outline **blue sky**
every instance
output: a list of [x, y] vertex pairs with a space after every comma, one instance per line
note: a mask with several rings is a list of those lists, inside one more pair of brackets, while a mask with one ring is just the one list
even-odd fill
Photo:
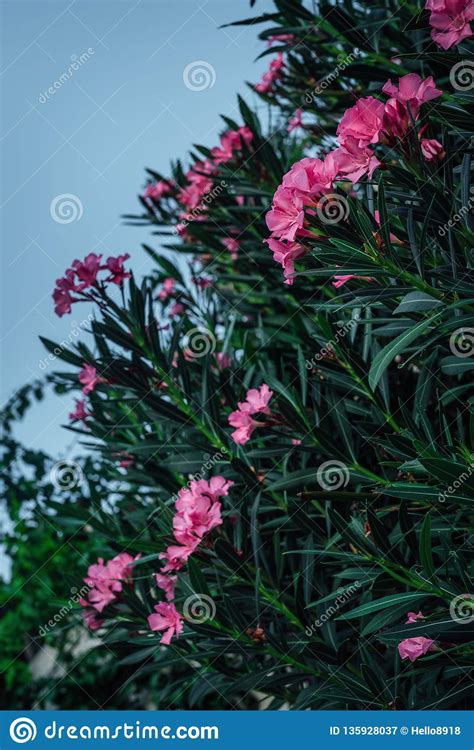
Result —
[[[72, 261], [92, 251], [106, 255], [128, 252], [137, 277], [150, 267], [140, 245], [150, 238], [148, 230], [124, 226], [120, 216], [139, 209], [136, 197], [144, 182], [144, 166], [150, 166], [166, 173], [170, 158], [183, 157], [192, 143], [215, 144], [221, 129], [220, 112], [238, 119], [235, 94], [242, 93], [253, 106], [258, 103], [244, 81], [257, 81], [269, 60], [253, 62], [263, 48], [256, 36], [260, 27], [219, 29], [221, 24], [254, 14], [246, 0], [80, 0], [42, 1], [4, 0], [1, 4], [2, 57], [0, 79], [2, 88], [1, 145], [3, 167], [0, 198], [2, 237], [2, 302], [1, 315], [2, 403], [17, 387], [54, 369], [56, 363], [44, 363], [46, 354], [38, 338], [39, 333], [56, 341], [74, 337], [71, 332], [90, 314], [85, 306], [76, 305], [72, 315], [59, 319], [54, 315], [51, 294], [56, 279]], [[54, 453], [66, 453], [71, 437], [59, 427], [67, 422], [70, 400], [51, 396], [31, 411], [16, 433], [27, 445]], [[189, 89], [182, 78], [185, 67], [196, 61], [205, 61], [215, 84], [201, 91]], [[71, 200], [74, 222], [54, 209]], [[257, 0], [258, 12], [269, 9], [268, 0]]]

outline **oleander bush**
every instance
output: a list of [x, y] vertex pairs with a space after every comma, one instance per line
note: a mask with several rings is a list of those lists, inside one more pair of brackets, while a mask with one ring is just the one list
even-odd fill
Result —
[[[260, 116], [239, 98], [239, 119], [223, 117], [221, 141], [212, 149], [195, 144], [184, 162], [176, 160], [166, 176], [149, 167], [139, 209], [125, 220], [150, 227], [153, 271], [143, 279], [133, 275], [133, 257], [104, 258], [91, 253], [68, 269], [53, 291], [57, 313], [63, 316], [82, 300], [96, 304], [89, 340], [59, 351], [67, 368], [51, 377], [54, 387], [79, 396], [69, 426], [101, 467], [108, 492], [88, 491], [87, 502], [43, 499], [58, 528], [89, 529], [88, 561], [74, 571], [77, 588], [84, 580], [87, 590], [73, 613], [97, 638], [97, 649], [129, 683], [143, 686], [149, 704], [162, 708], [418, 709], [467, 708], [472, 685], [474, 613], [472, 507], [474, 499], [472, 389], [474, 338], [472, 183], [472, 1], [412, 3], [335, 0], [314, 6], [297, 0], [274, 0], [274, 12], [251, 16], [238, 24], [261, 24], [262, 55], [269, 57], [269, 71], [251, 88], [261, 99]], [[49, 352], [59, 345], [43, 338]]]

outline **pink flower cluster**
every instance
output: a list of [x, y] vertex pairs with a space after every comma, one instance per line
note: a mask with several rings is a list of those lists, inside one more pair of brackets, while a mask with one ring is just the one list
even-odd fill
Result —
[[[434, 640], [424, 637], [415, 637], [402, 640], [398, 645], [398, 651], [402, 660], [409, 659], [412, 663], [421, 656], [425, 655], [431, 648], [434, 642]], [[406, 624], [411, 624], [424, 617], [421, 611], [417, 613], [411, 612], [407, 614], [407, 619]]]
[[84, 615], [86, 622], [90, 629], [94, 630], [99, 628], [103, 621], [97, 618], [97, 612], [102, 613], [106, 606], [117, 599], [118, 595], [122, 590], [124, 584], [131, 584], [133, 577], [130, 563], [139, 558], [138, 554], [134, 559], [129, 553], [121, 553], [104, 564], [104, 560], [100, 557], [97, 563], [90, 566], [84, 581], [90, 588], [87, 594], [87, 598], [80, 598], [80, 604], [85, 608]]
[[432, 28], [432, 40], [446, 51], [466, 38], [471, 37], [473, 33], [470, 22], [474, 20], [474, 0], [427, 0], [425, 8], [431, 12], [429, 21]]
[[143, 197], [147, 202], [158, 203], [160, 202], [161, 198], [171, 193], [171, 187], [169, 183], [164, 180], [160, 180], [153, 183], [148, 183], [143, 194]]
[[236, 428], [231, 436], [235, 443], [239, 445], [243, 445], [247, 443], [256, 427], [262, 426], [262, 423], [252, 419], [252, 415], [260, 413], [267, 415], [271, 414], [268, 405], [273, 395], [273, 393], [265, 383], [258, 389], [251, 389], [247, 392], [245, 402], [238, 402], [238, 409], [232, 412], [228, 417], [228, 424]]
[[[90, 252], [83, 261], [75, 260], [70, 268], [66, 270], [64, 277], [57, 280], [52, 296], [55, 303], [55, 312], [59, 317], [71, 312], [71, 306], [75, 302], [93, 299], [85, 290], [98, 286], [98, 272], [103, 271], [109, 272], [107, 276], [101, 280], [100, 284], [113, 283], [121, 286], [124, 280], [132, 275], [124, 270], [123, 264], [130, 256], [125, 254], [114, 257], [110, 257], [102, 264], [102, 256]], [[81, 295], [80, 297], [73, 297], [73, 293]]]
[[[282, 265], [286, 284], [292, 284], [295, 260], [305, 253], [299, 242], [298, 238], [312, 235], [305, 227], [305, 210], [312, 214], [317, 209], [321, 198], [333, 191], [335, 182], [339, 180], [358, 183], [365, 174], [370, 179], [380, 163], [371, 148], [378, 143], [393, 144], [404, 137], [412, 127], [414, 121], [418, 120], [422, 104], [440, 96], [442, 92], [436, 89], [432, 76], [424, 80], [414, 72], [399, 79], [398, 88], [389, 80], [382, 89], [391, 98], [385, 103], [371, 96], [359, 99], [354, 106], [345, 111], [337, 130], [339, 146], [323, 158], [306, 157], [294, 164], [275, 192], [271, 209], [266, 216], [266, 222], [272, 236], [266, 241], [276, 260]], [[433, 159], [442, 157], [442, 145], [433, 140], [421, 140], [421, 147], [426, 159]]]
[[267, 94], [273, 90], [275, 82], [282, 77], [282, 71], [285, 65], [282, 52], [279, 52], [276, 57], [271, 62], [268, 71], [263, 76], [260, 82], [256, 84], [254, 88], [258, 93]]
[[165, 564], [161, 571], [155, 575], [156, 584], [164, 591], [167, 601], [154, 606], [155, 612], [148, 617], [149, 627], [155, 631], [165, 631], [160, 642], [168, 645], [173, 635], [179, 636], [183, 628], [182, 619], [173, 602], [177, 577], [174, 573], [180, 570], [208, 533], [222, 523], [220, 498], [227, 496], [233, 482], [225, 480], [221, 475], [207, 480], [192, 480], [189, 485], [179, 491], [175, 506], [176, 510], [173, 520], [173, 534], [177, 543], [168, 546], [167, 551], [159, 555]]

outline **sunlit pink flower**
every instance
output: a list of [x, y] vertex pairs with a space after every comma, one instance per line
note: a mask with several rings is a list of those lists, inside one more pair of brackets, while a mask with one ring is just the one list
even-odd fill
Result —
[[303, 108], [297, 108], [294, 114], [290, 119], [288, 123], [287, 132], [291, 132], [296, 129], [302, 127], [302, 120]]
[[169, 645], [173, 636], [179, 637], [183, 630], [183, 619], [173, 603], [160, 603], [154, 607], [155, 613], [148, 616], [148, 623], [151, 630], [156, 631], [165, 631], [160, 641], [162, 644]]
[[86, 404], [85, 400], [79, 400], [75, 399], [75, 403], [76, 405], [73, 411], [69, 415], [69, 419], [72, 421], [86, 421], [87, 417], [92, 415], [86, 411], [85, 404]]
[[291, 190], [281, 185], [277, 189], [274, 195], [272, 208], [266, 215], [266, 224], [272, 234], [281, 240], [286, 240], [293, 242], [297, 233], [303, 226], [304, 220], [303, 201]]
[[107, 280], [118, 285], [122, 285], [124, 280], [131, 277], [131, 273], [124, 270], [123, 263], [131, 256], [127, 253], [114, 257], [109, 257], [106, 261], [106, 268], [110, 271], [110, 275]]
[[294, 282], [293, 276], [295, 272], [294, 261], [305, 254], [305, 250], [298, 242], [289, 243], [285, 243], [272, 237], [264, 241], [269, 247], [273, 254], [273, 258], [276, 262], [280, 263], [283, 269], [283, 273], [285, 280], [285, 284], [290, 285]]
[[423, 80], [417, 73], [411, 73], [399, 78], [398, 87], [393, 84], [391, 80], [387, 81], [382, 90], [390, 97], [395, 99], [404, 105], [409, 107], [412, 117], [416, 119], [419, 113], [421, 105], [442, 95], [441, 91], [437, 89], [432, 76]]
[[384, 104], [380, 101], [371, 96], [359, 99], [354, 106], [346, 110], [337, 129], [337, 133], [340, 145], [344, 145], [347, 138], [354, 138], [362, 148], [369, 144], [378, 143], [383, 127]]
[[173, 601], [175, 594], [175, 588], [177, 580], [177, 575], [164, 575], [159, 573], [155, 573], [154, 575], [158, 587], [164, 591], [166, 599], [169, 601]]
[[427, 0], [425, 8], [431, 11], [429, 22], [432, 27], [432, 39], [442, 48], [446, 50], [473, 34], [470, 22], [474, 20], [474, 4], [472, 0]]
[[239, 445], [243, 445], [248, 442], [253, 432], [259, 425], [257, 421], [252, 419], [250, 413], [246, 411], [242, 411], [239, 409], [229, 414], [228, 419], [229, 425], [236, 428], [231, 434], [231, 436], [234, 442]]
[[339, 178], [344, 177], [356, 184], [362, 177], [367, 174], [371, 180], [374, 170], [381, 165], [369, 146], [360, 147], [358, 141], [354, 138], [348, 136], [345, 140], [344, 145], [335, 150], [334, 155], [338, 170]]
[[446, 153], [441, 143], [435, 139], [421, 139], [420, 143], [423, 156], [427, 161], [431, 161], [436, 162], [445, 159]]
[[97, 274], [100, 268], [102, 256], [94, 253], [89, 253], [84, 259], [83, 261], [75, 260], [72, 265], [72, 267], [78, 278], [82, 283], [82, 289], [95, 283], [97, 278]]
[[419, 613], [409, 612], [407, 614], [407, 619], [405, 624], [410, 624], [415, 622], [419, 619], [423, 619], [424, 617], [421, 611], [417, 612]]
[[85, 364], [80, 372], [78, 377], [79, 381], [83, 386], [82, 391], [84, 395], [87, 395], [94, 390], [99, 383], [104, 383], [108, 381], [98, 375], [96, 368], [90, 365]]
[[402, 660], [408, 659], [412, 662], [424, 655], [430, 650], [435, 640], [423, 637], [416, 637], [414, 638], [409, 638], [402, 641], [398, 644], [398, 651]]
[[165, 279], [158, 295], [158, 299], [162, 301], [166, 301], [168, 297], [174, 293], [176, 282], [174, 278], [169, 277]]

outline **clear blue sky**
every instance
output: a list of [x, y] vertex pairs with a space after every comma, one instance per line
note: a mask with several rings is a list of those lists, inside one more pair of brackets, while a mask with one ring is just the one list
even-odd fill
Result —
[[[243, 93], [252, 104], [257, 102], [243, 82], [258, 80], [269, 60], [253, 62], [263, 47], [257, 39], [258, 28], [218, 29], [219, 25], [257, 13], [246, 0], [76, 0], [44, 1], [2, 0], [1, 78], [2, 91], [1, 140], [2, 312], [1, 316], [2, 404], [18, 386], [47, 372], [40, 364], [46, 354], [38, 340], [39, 333], [59, 342], [71, 335], [71, 323], [80, 323], [89, 312], [83, 305], [75, 307], [72, 315], [59, 319], [54, 315], [51, 294], [55, 280], [73, 260], [93, 251], [107, 255], [129, 252], [136, 276], [148, 269], [148, 262], [139, 245], [150, 236], [148, 231], [124, 226], [119, 215], [138, 210], [136, 196], [144, 181], [145, 165], [166, 172], [170, 158], [183, 157], [193, 141], [213, 146], [221, 129], [219, 112], [237, 118], [236, 92]], [[70, 438], [59, 426], [67, 421], [70, 401], [52, 396], [33, 410], [17, 432], [27, 445], [63, 455]], [[190, 90], [183, 82], [183, 70], [194, 61], [206, 61], [215, 71], [215, 85], [201, 91]], [[65, 193], [78, 197], [80, 218], [67, 224], [52, 219], [51, 201]], [[256, 8], [261, 11], [269, 9], [269, 0], [258, 0]]]

